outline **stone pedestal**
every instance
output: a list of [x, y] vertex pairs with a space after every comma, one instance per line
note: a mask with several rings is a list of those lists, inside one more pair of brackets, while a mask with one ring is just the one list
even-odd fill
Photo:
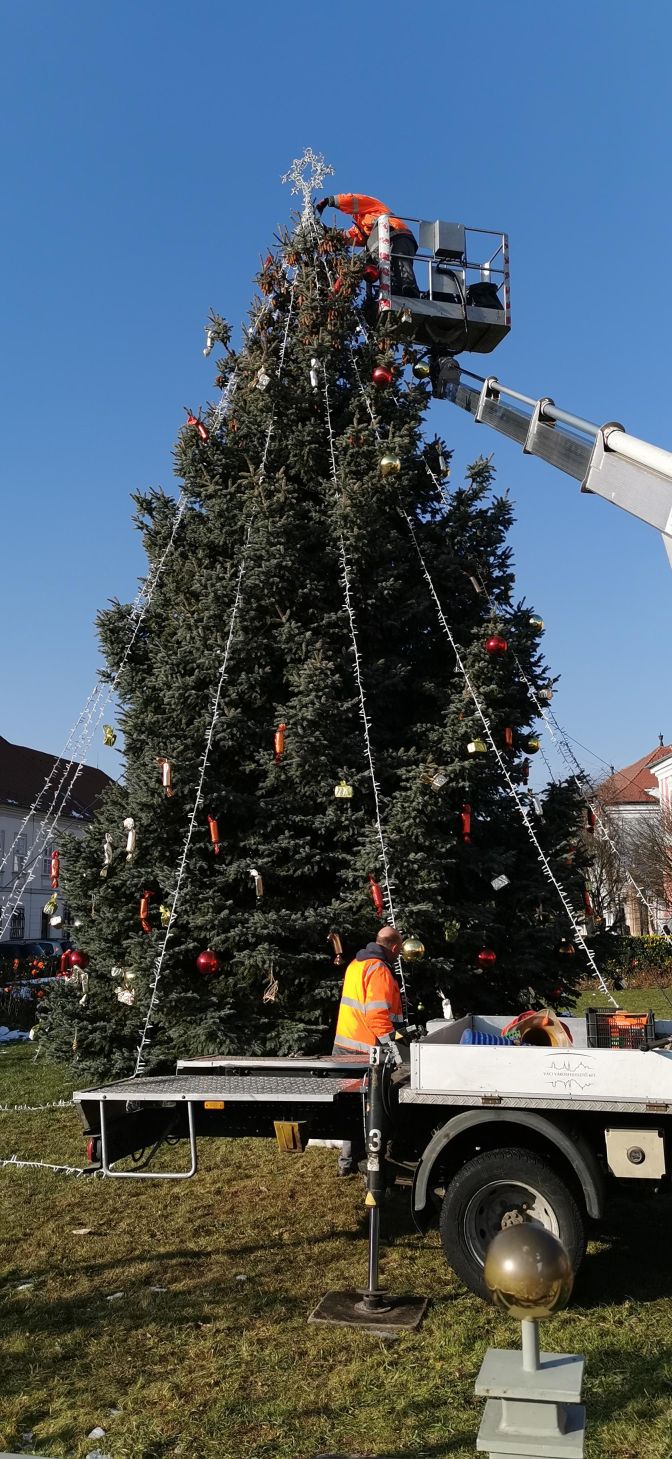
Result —
[[580, 1402], [584, 1368], [584, 1357], [561, 1354], [540, 1352], [536, 1368], [525, 1367], [523, 1351], [488, 1349], [476, 1382], [475, 1394], [488, 1399], [477, 1438], [477, 1450], [488, 1453], [491, 1459], [572, 1459], [583, 1459], [585, 1431], [585, 1409]]

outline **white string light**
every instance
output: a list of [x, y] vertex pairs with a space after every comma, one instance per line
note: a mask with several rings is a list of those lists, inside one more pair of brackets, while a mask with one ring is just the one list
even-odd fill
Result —
[[0, 1113], [18, 1112], [23, 1113], [57, 1109], [72, 1109], [72, 1100], [60, 1100], [38, 1105], [19, 1104], [13, 1105], [0, 1105]]
[[104, 1176], [104, 1171], [95, 1169], [75, 1167], [67, 1165], [59, 1165], [37, 1160], [23, 1160], [15, 1156], [7, 1158], [0, 1158], [0, 1167], [12, 1167], [20, 1169], [41, 1169], [74, 1176]]
[[[170, 905], [170, 913], [162, 945], [156, 960], [150, 983], [150, 996], [138, 1049], [133, 1077], [139, 1077], [146, 1069], [145, 1051], [149, 1046], [152, 1020], [158, 997], [158, 989], [168, 944], [176, 917], [179, 895], [199, 811], [202, 805], [202, 791], [216, 725], [218, 721], [220, 701], [228, 668], [228, 664], [240, 603], [242, 586], [254, 518], [253, 513], [248, 527], [239, 571], [226, 644], [213, 703], [213, 707], [200, 768], [199, 780], [179, 863], [175, 887]], [[292, 285], [288, 315], [278, 361], [277, 377], [280, 378], [284, 364], [294, 297], [294, 285]], [[260, 478], [264, 478], [275, 418], [275, 405], [269, 421], [260, 466]]]
[[[585, 776], [583, 768], [572, 750], [567, 736], [553, 712], [539, 700], [534, 686], [529, 679], [513, 648], [513, 659], [533, 701], [536, 711], [545, 723], [551, 740], [570, 772], [570, 777], [587, 808], [594, 817], [602, 839], [609, 845], [625, 878], [632, 887], [641, 904], [645, 907], [654, 926], [658, 919], [644, 892], [630, 871], [623, 863], [622, 852], [612, 837], [606, 820], [595, 806], [585, 788]], [[497, 612], [496, 606], [479, 572], [479, 582], [491, 608]], [[660, 934], [672, 942], [672, 934], [663, 928]], [[552, 775], [548, 761], [544, 755], [544, 759]]]
[[167, 545], [136, 597], [131, 617], [137, 611], [133, 630], [111, 683], [101, 701], [93, 703], [82, 738], [86, 741], [77, 748], [80, 757], [70, 781], [66, 783], [74, 762], [70, 761], [64, 770], [32, 848], [36, 853], [34, 861], [15, 887], [14, 897], [5, 908], [0, 925], [0, 938], [6, 929], [27, 887], [35, 876], [40, 854], [52, 838], [54, 830], [75, 784], [84, 766], [84, 754], [104, 716], [108, 703], [113, 696], [147, 612], [173, 543], [187, 503], [186, 493], [182, 492], [177, 502], [175, 517]]
[[227, 672], [230, 653], [241, 596], [241, 591], [252, 526], [251, 520], [248, 530], [238, 575], [236, 589], [226, 644], [215, 695], [205, 747], [201, 762], [200, 773], [188, 828], [183, 847], [170, 908], [170, 913], [162, 946], [156, 961], [150, 985], [151, 993], [137, 1055], [134, 1077], [138, 1077], [146, 1067], [144, 1052], [148, 1045], [152, 1017], [158, 994], [158, 987], [168, 943], [175, 922], [177, 904], [198, 814], [202, 804], [202, 791], [215, 729], [218, 720], [220, 700]]
[[436, 606], [440, 623], [451, 645], [456, 662], [468, 689], [487, 738], [496, 757], [507, 788], [517, 807], [547, 879], [554, 887], [562, 903], [575, 936], [582, 948], [592, 972], [605, 995], [616, 1008], [620, 1006], [609, 990], [583, 934], [568, 896], [552, 869], [538, 838], [525, 805], [492, 733], [491, 728], [447, 620], [430, 574], [423, 557], [411, 519], [404, 510], [400, 508], [407, 525], [420, 562], [423, 573]]
[[[371, 722], [367, 713], [365, 693], [361, 672], [361, 656], [359, 652], [355, 617], [351, 597], [349, 568], [343, 535], [339, 532], [339, 549], [341, 565], [341, 580], [344, 591], [344, 598], [349, 624], [355, 676], [359, 699], [359, 710], [363, 725], [365, 747], [374, 801], [375, 820], [381, 855], [386, 900], [390, 924], [396, 926], [396, 918], [390, 882], [389, 864], [383, 829], [381, 811], [380, 787], [376, 774], [370, 735]], [[335, 450], [333, 427], [331, 416], [326, 367], [322, 361], [324, 396], [332, 481], [338, 502], [341, 494]], [[319, 281], [315, 278], [319, 292]]]
[[42, 797], [48, 789], [56, 773], [58, 765], [66, 758], [67, 752], [74, 740], [79, 726], [89, 710], [91, 703], [99, 692], [100, 686], [96, 683], [76, 721], [69, 732], [64, 746], [59, 756], [55, 758], [50, 772], [36, 799], [32, 803], [20, 824], [12, 842], [0, 861], [0, 873], [8, 863], [18, 843], [20, 837], [26, 829], [31, 816], [39, 812], [39, 803]]
[[[406, 522], [426, 579], [437, 608], [440, 623], [450, 642], [457, 662], [498, 762], [508, 790], [518, 809], [529, 836], [534, 846], [545, 876], [554, 887], [566, 912], [577, 940], [582, 947], [592, 972], [605, 995], [615, 1007], [620, 1007], [608, 988], [578, 923], [573, 909], [566, 892], [552, 870], [534, 829], [526, 807], [495, 741], [488, 722], [458, 649], [422, 555], [411, 519], [400, 506], [400, 511]], [[365, 401], [376, 437], [380, 444], [380, 433], [374, 413], [360, 375], [351, 345], [350, 354], [360, 390]], [[446, 504], [442, 488], [426, 459], [425, 466]]]

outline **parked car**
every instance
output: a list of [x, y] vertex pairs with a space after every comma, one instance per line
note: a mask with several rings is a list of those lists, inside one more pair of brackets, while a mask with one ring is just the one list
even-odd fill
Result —
[[45, 963], [45, 971], [52, 971], [54, 965], [60, 956], [64, 945], [47, 939], [34, 941], [14, 942], [0, 942], [0, 965], [4, 967], [18, 959], [20, 965], [41, 961]]

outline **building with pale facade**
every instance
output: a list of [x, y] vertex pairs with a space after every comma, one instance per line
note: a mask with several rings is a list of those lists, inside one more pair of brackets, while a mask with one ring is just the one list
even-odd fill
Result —
[[[0, 864], [0, 911], [13, 906], [12, 916], [0, 939], [0, 943], [48, 939], [60, 942], [61, 928], [52, 926], [45, 905], [51, 895], [51, 856], [64, 833], [81, 836], [92, 817], [96, 802], [110, 779], [98, 768], [83, 765], [75, 778], [76, 765], [44, 752], [11, 743], [0, 735]], [[57, 914], [63, 917], [63, 900], [59, 890]], [[58, 805], [61, 814], [52, 826], [53, 809]], [[34, 873], [26, 882], [28, 868]], [[51, 828], [45, 837], [45, 823]]]
[[[597, 806], [608, 818], [610, 834], [618, 850], [621, 878], [612, 871], [611, 887], [605, 908], [607, 925], [623, 922], [633, 936], [658, 932], [671, 917], [672, 889], [665, 871], [668, 860], [664, 848], [672, 823], [672, 745], [665, 745], [660, 735], [658, 745], [632, 764], [616, 771], [597, 787]], [[627, 871], [645, 895], [650, 911], [637, 894]], [[596, 834], [598, 844], [600, 834], [598, 825]]]

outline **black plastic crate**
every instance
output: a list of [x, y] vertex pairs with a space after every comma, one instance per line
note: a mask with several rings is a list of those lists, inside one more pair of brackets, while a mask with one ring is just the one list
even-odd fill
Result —
[[655, 1024], [652, 1009], [647, 1013], [635, 1014], [623, 1012], [619, 1010], [589, 1009], [586, 1012], [586, 1022], [588, 1046], [592, 1048], [639, 1049], [655, 1038]]

